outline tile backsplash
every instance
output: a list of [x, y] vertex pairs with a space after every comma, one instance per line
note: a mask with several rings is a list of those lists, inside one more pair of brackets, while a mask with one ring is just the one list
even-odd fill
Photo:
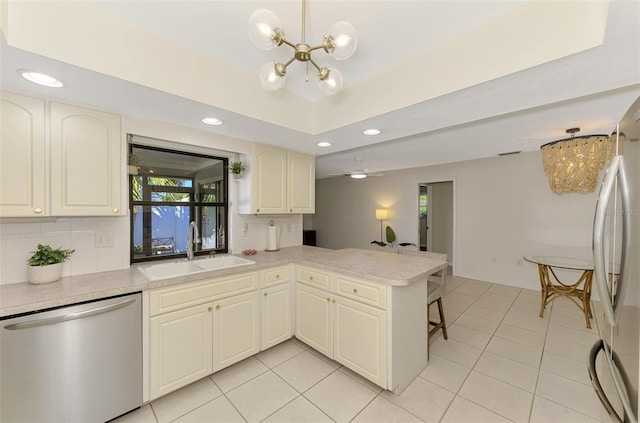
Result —
[[[39, 243], [48, 244], [55, 248], [75, 249], [75, 251], [70, 260], [64, 263], [63, 276], [77, 275], [129, 268], [129, 216], [120, 217], [58, 218], [32, 223], [0, 223], [0, 285], [24, 282], [28, 281], [26, 261]], [[107, 247], [96, 247], [96, 237], [111, 241]]]

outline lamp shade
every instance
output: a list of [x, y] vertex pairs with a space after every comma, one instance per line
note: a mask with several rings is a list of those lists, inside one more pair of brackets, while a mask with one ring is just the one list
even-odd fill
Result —
[[375, 213], [376, 215], [376, 219], [379, 220], [384, 220], [388, 219], [388, 210], [384, 209], [376, 209]]

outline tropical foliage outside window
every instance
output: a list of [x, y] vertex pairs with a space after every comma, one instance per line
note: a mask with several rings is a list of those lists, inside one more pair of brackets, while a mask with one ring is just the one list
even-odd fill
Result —
[[194, 221], [199, 229], [201, 243], [195, 246], [195, 254], [207, 254], [212, 251], [219, 252], [227, 252], [227, 220], [228, 216], [226, 167], [228, 159], [217, 157], [166, 150], [136, 145], [131, 145], [131, 153], [137, 157], [138, 175], [130, 175], [131, 233], [131, 261], [136, 262], [184, 255], [186, 251], [189, 223]]

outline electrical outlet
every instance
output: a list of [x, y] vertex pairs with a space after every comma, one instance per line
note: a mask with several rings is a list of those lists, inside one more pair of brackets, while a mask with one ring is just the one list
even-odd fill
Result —
[[113, 234], [104, 232], [100, 232], [96, 234], [95, 239], [95, 247], [98, 248], [104, 248], [113, 247], [114, 245], [114, 239]]

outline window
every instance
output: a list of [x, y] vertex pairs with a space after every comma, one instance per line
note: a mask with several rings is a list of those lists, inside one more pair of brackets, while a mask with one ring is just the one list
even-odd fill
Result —
[[227, 171], [228, 159], [132, 144], [130, 148], [130, 162], [136, 166], [137, 174], [130, 174], [131, 256], [131, 262], [136, 262], [173, 257], [180, 257], [186, 255], [188, 231], [190, 222], [196, 222], [201, 242], [193, 247], [196, 255], [228, 251], [227, 225], [228, 217], [227, 184]]

